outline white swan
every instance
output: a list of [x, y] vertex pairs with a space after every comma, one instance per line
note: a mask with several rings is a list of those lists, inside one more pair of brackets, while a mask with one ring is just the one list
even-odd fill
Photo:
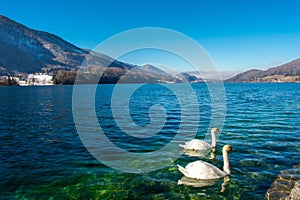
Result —
[[216, 133], [220, 131], [218, 130], [220, 129], [214, 128], [211, 129], [211, 134], [212, 142], [213, 143], [209, 144], [206, 142], [198, 139], [194, 139], [190, 141], [186, 142], [185, 143], [184, 145], [180, 144], [178, 145], [181, 147], [185, 149], [194, 150], [201, 150], [201, 151], [210, 149], [216, 147]]
[[224, 177], [231, 174], [230, 167], [228, 157], [228, 153], [229, 151], [233, 151], [232, 147], [229, 145], [225, 145], [222, 150], [223, 154], [223, 163], [224, 161], [223, 171], [213, 165], [203, 161], [196, 161], [188, 164], [185, 168], [179, 165], [177, 165], [179, 169], [179, 171], [183, 173], [186, 177], [205, 180], [216, 179]]

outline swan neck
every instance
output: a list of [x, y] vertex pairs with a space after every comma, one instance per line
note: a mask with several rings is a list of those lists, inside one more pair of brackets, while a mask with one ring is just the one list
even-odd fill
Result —
[[216, 135], [214, 131], [212, 129], [211, 133], [212, 145], [211, 143], [212, 147], [216, 147]]
[[228, 152], [225, 150], [223, 150], [223, 163], [224, 161], [223, 171], [227, 173], [227, 174], [231, 174], [230, 165], [229, 166]]

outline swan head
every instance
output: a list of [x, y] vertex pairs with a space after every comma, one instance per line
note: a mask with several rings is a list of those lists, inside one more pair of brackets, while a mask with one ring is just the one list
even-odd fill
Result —
[[233, 149], [230, 145], [226, 145], [223, 147], [223, 151], [226, 152], [232, 152], [233, 150]]
[[219, 133], [221, 131], [217, 128], [212, 128], [211, 132], [215, 133]]

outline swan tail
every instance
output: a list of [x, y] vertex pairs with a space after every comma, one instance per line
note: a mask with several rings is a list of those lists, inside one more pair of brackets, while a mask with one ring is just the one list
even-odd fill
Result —
[[186, 148], [186, 145], [180, 144], [178, 145], [181, 146], [179, 147]]
[[180, 172], [186, 176], [189, 177], [189, 172], [183, 167], [179, 165], [177, 165]]

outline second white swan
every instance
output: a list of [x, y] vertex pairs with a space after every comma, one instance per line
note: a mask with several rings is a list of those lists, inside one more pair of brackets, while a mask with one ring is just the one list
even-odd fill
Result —
[[225, 145], [222, 150], [223, 156], [223, 163], [224, 161], [223, 171], [211, 164], [200, 160], [188, 164], [185, 168], [179, 165], [177, 165], [179, 169], [179, 171], [185, 175], [186, 177], [198, 179], [207, 180], [214, 179], [218, 179], [226, 176], [231, 174], [229, 162], [228, 157], [228, 153], [229, 151], [233, 151], [232, 147], [229, 145]]
[[196, 139], [190, 140], [192, 141], [185, 142], [185, 145], [179, 144], [179, 146], [185, 149], [192, 150], [206, 150], [217, 147], [216, 146], [216, 133], [220, 132], [218, 128], [212, 128], [211, 131], [211, 135], [212, 143], [210, 144], [202, 140]]

